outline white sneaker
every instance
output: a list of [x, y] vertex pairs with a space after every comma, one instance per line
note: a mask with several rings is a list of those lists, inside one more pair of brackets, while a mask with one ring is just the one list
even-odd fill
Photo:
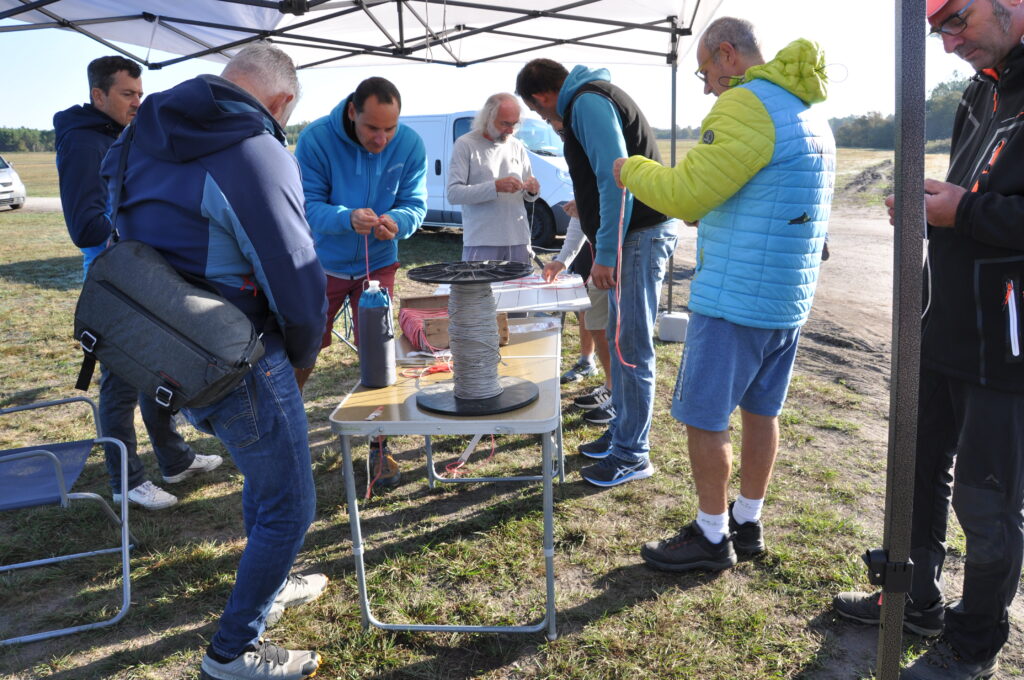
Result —
[[175, 475], [167, 476], [163, 476], [164, 482], [170, 484], [178, 483], [198, 474], [208, 472], [214, 470], [222, 464], [223, 458], [218, 455], [208, 455], [196, 454], [192, 464], [182, 472]]
[[307, 575], [289, 575], [284, 585], [272, 604], [266, 618], [266, 623], [268, 627], [277, 623], [283, 615], [285, 609], [307, 603], [319, 597], [325, 589], [329, 581], [328, 577], [323, 574], [311, 574]]
[[[128, 501], [148, 510], [161, 510], [175, 505], [178, 501], [177, 497], [168, 493], [148, 480], [128, 491], [127, 496]], [[113, 500], [116, 504], [121, 502], [121, 493], [113, 493]]]
[[262, 640], [255, 649], [248, 649], [231, 662], [223, 663], [213, 660], [207, 653], [202, 660], [200, 677], [204, 680], [244, 680], [251, 679], [272, 680], [301, 680], [315, 674], [321, 663], [321, 656], [316, 652], [304, 650], [300, 651], [288, 650]]

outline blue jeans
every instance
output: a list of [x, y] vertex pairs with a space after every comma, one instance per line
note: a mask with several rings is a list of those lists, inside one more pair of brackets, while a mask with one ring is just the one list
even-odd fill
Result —
[[[103, 435], [121, 440], [127, 449], [128, 490], [133, 489], [145, 481], [144, 465], [138, 455], [134, 416], [136, 403], [139, 408], [162, 474], [170, 477], [182, 472], [192, 464], [195, 454], [174, 428], [171, 412], [161, 407], [150, 397], [140, 394], [137, 389], [101, 366], [99, 413], [100, 430]], [[105, 448], [106, 464], [112, 489], [120, 494], [120, 451], [116, 446], [107, 444]]]
[[[649, 433], [652, 421], [655, 386], [655, 359], [653, 337], [662, 284], [668, 261], [677, 246], [676, 222], [672, 220], [657, 226], [626, 234], [622, 245], [620, 295], [618, 301], [614, 290], [609, 291], [609, 319], [607, 331], [612, 367], [612, 401], [616, 415], [609, 428], [612, 436], [612, 457], [623, 464], [636, 464], [649, 458]], [[618, 335], [618, 347], [624, 361], [635, 364], [635, 368], [622, 364], [616, 349], [616, 332], [621, 322], [621, 331]]]
[[242, 508], [247, 541], [236, 574], [236, 580], [211, 645], [216, 653], [228, 658], [238, 657], [247, 646], [256, 644], [264, 629], [266, 615], [274, 598], [290, 571], [315, 512], [315, 493], [308, 440], [308, 422], [292, 368], [283, 349], [275, 348], [267, 351], [237, 388], [220, 402], [208, 407], [183, 410], [187, 418], [199, 429], [219, 438], [243, 475]]

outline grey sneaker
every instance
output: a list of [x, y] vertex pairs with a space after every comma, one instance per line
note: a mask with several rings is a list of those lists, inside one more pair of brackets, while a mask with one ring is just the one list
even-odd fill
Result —
[[279, 621], [285, 609], [301, 605], [317, 599], [324, 591], [329, 581], [326, 575], [317, 573], [306, 575], [289, 575], [272, 604], [266, 618], [266, 626], [273, 626]]
[[647, 564], [657, 569], [671, 571], [705, 570], [718, 571], [732, 567], [738, 562], [731, 539], [727, 536], [718, 544], [710, 543], [695, 520], [679, 533], [664, 540], [647, 542], [641, 549], [641, 556]]
[[978, 663], [966, 662], [945, 638], [941, 637], [922, 655], [900, 673], [899, 680], [986, 680], [993, 677], [998, 669], [998, 656]]
[[611, 394], [605, 385], [600, 385], [589, 393], [573, 400], [573, 404], [578, 408], [585, 410], [590, 410], [606, 406], [611, 404]]
[[288, 650], [262, 640], [257, 647], [248, 649], [235, 659], [226, 663], [219, 662], [210, 657], [209, 652], [204, 656], [201, 666], [201, 680], [301, 680], [315, 674], [321, 663], [320, 656], [317, 652]]
[[[847, 619], [866, 624], [877, 625], [881, 621], [882, 591], [872, 593], [858, 592], [841, 592], [833, 598], [833, 606], [837, 614]], [[944, 604], [940, 601], [925, 609], [915, 608], [909, 601], [904, 608], [903, 627], [907, 632], [927, 637], [940, 635], [944, 625]]]
[[[148, 480], [128, 491], [127, 498], [129, 502], [148, 510], [160, 510], [174, 506], [178, 501], [177, 497], [168, 493]], [[122, 499], [122, 494], [114, 492], [112, 496], [115, 503], [120, 503]]]
[[223, 461], [222, 457], [218, 455], [208, 455], [196, 454], [191, 465], [183, 471], [175, 475], [167, 476], [163, 476], [163, 482], [170, 484], [178, 483], [199, 474], [212, 471], [221, 465]]
[[560, 383], [564, 384], [581, 381], [587, 377], [599, 375], [600, 371], [594, 362], [588, 361], [581, 357], [572, 367], [561, 376]]

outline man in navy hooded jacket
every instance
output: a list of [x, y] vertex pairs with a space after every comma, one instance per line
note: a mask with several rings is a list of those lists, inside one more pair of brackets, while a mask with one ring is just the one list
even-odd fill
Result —
[[202, 677], [220, 679], [254, 678], [299, 679], [316, 672], [320, 656], [314, 652], [282, 650], [261, 638], [267, 621], [276, 619], [275, 610], [315, 598], [327, 583], [322, 575], [297, 579], [288, 575], [315, 512], [315, 494], [308, 441], [308, 422], [293, 370], [312, 367], [319, 350], [325, 315], [325, 280], [303, 212], [303, 193], [297, 164], [285, 147], [284, 126], [296, 101], [299, 86], [292, 61], [285, 53], [267, 44], [252, 44], [238, 53], [219, 76], [201, 76], [149, 97], [138, 110], [133, 141], [126, 142], [127, 133], [111, 148], [102, 169], [110, 187], [114, 186], [122, 143], [130, 143], [118, 220], [120, 235], [152, 245], [175, 269], [203, 279], [246, 314], [261, 334], [266, 351], [236, 390], [212, 406], [183, 410], [194, 426], [221, 439], [243, 476], [242, 509], [247, 540], [230, 597], [202, 663]]
[[[107, 151], [127, 124], [134, 118], [142, 97], [141, 68], [137, 63], [119, 56], [107, 56], [91, 61], [87, 68], [91, 103], [58, 112], [54, 117], [60, 192], [66, 224], [73, 242], [82, 249], [84, 270], [103, 249], [111, 233], [106, 190], [100, 176], [100, 164]], [[134, 413], [138, 404], [165, 483], [178, 483], [196, 474], [216, 469], [222, 462], [221, 456], [196, 454], [175, 430], [171, 413], [115, 375], [101, 367], [99, 415], [100, 427], [104, 435], [121, 440], [127, 448], [128, 500], [147, 509], [155, 510], [173, 506], [178, 498], [145, 479], [145, 467], [137, 453]], [[120, 454], [117, 446], [105, 445], [106, 462], [115, 501], [121, 501]]]

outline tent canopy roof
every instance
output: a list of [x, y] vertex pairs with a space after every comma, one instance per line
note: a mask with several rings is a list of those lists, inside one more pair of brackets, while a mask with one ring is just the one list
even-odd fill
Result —
[[[53, 28], [76, 31], [155, 69], [192, 58], [204, 58], [225, 61], [244, 43], [266, 38], [289, 52], [300, 68], [355, 63], [362, 65], [398, 60], [466, 66], [496, 60], [527, 60], [536, 52], [561, 61], [583, 62], [597, 58], [623, 63], [674, 63], [681, 38], [698, 34], [722, 0], [530, 0], [519, 7], [463, 0], [141, 0], [0, 0], [0, 18], [24, 22], [0, 24], [0, 32]], [[150, 61], [152, 49], [182, 56], [162, 61]], [[131, 46], [142, 48], [137, 55]]]

